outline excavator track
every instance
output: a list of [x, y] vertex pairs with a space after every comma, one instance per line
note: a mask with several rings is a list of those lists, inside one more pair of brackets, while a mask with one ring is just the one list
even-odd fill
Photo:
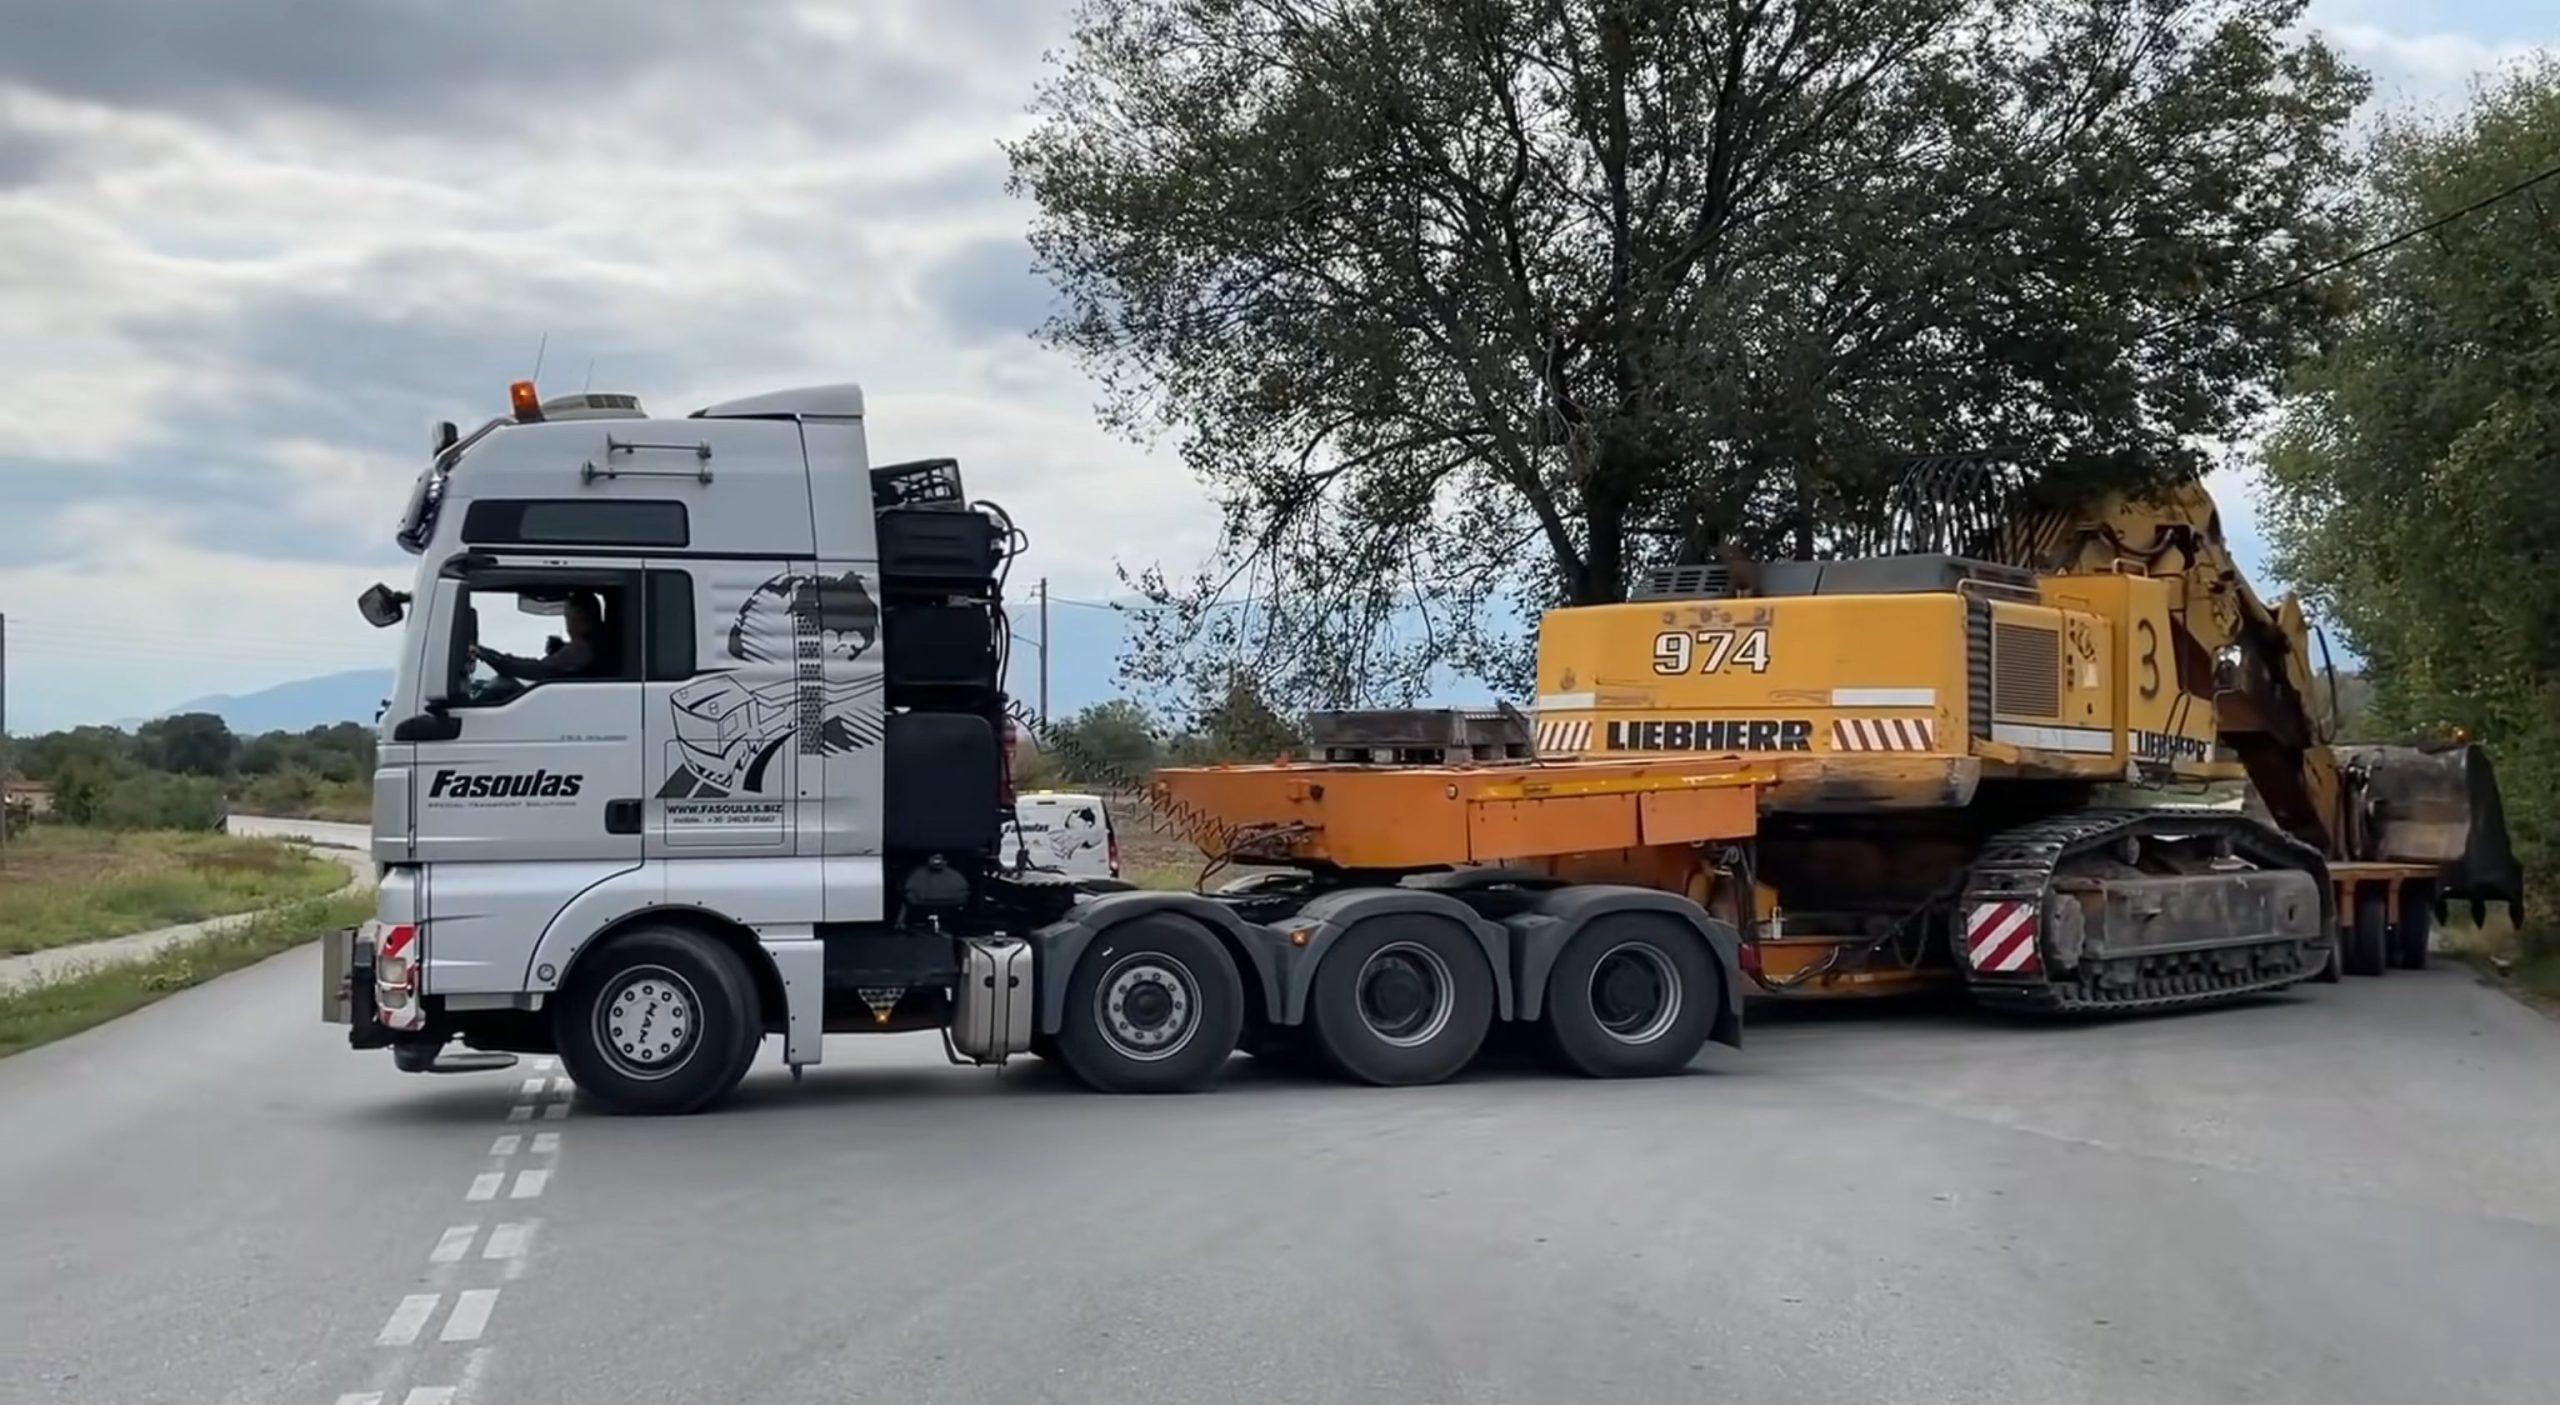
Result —
[[[2335, 929], [2325, 862], [2318, 852], [2243, 815], [2223, 810], [2165, 807], [2071, 812], [2003, 831], [1986, 844], [1969, 871], [1963, 897], [1952, 917], [1951, 950], [1976, 1002], [1994, 1009], [2075, 1016], [2130, 1015], [2212, 1005], [2290, 986], [2318, 974], [2328, 954], [2325, 940], [2314, 954], [2299, 940], [2235, 940], [2076, 962], [2070, 969], [2055, 969], [2055, 944], [2046, 924], [2061, 899], [2055, 884], [2069, 861], [2131, 837], [2172, 836], [2228, 840], [2232, 854], [2263, 870], [2301, 870], [2318, 878], [2322, 934]], [[1988, 958], [2013, 970], [1979, 970], [1967, 950], [1974, 933], [2001, 944]]]

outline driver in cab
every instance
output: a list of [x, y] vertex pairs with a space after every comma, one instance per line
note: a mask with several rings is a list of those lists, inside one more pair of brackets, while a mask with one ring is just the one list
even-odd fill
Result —
[[499, 676], [522, 684], [577, 677], [596, 671], [601, 661], [598, 645], [602, 620], [602, 605], [593, 592], [577, 591], [567, 595], [562, 612], [567, 639], [540, 659], [508, 654], [473, 643], [469, 650], [472, 660], [486, 665]]

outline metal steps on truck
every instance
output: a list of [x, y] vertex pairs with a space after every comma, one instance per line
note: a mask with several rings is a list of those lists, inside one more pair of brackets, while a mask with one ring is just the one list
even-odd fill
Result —
[[[2325, 864], [2316, 851], [2240, 814], [2201, 807], [2072, 811], [2000, 832], [1977, 855], [1951, 921], [1951, 953], [1976, 1002], [1991, 1008], [2072, 1015], [2138, 1014], [2209, 1005], [2289, 986], [2319, 974], [2335, 922]], [[2227, 844], [2230, 853], [2253, 867], [2225, 874], [2187, 875], [2196, 886], [2227, 877], [2236, 885], [2255, 873], [2296, 871], [2315, 878], [2320, 940], [2219, 938], [2209, 930], [2163, 947], [2070, 962], [2055, 929], [2061, 903], [2078, 901], [2056, 888], [2074, 859], [2095, 857], [2128, 839], [2172, 839]], [[2106, 879], [2076, 879], [2097, 893]]]

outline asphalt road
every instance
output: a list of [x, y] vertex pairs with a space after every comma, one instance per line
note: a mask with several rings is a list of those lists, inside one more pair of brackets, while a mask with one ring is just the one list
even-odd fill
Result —
[[233, 834], [306, 840], [326, 847], [362, 850], [370, 848], [370, 828], [364, 825], [244, 815], [232, 815], [227, 825]]
[[1602, 1085], [1503, 1071], [1432, 1089], [1376, 1091], [1291, 1080], [1240, 1062], [1226, 1088], [1189, 1099], [1110, 1099], [1072, 1090], [1053, 1074], [951, 1069], [930, 1038], [841, 1038], [800, 1086], [768, 1064], [729, 1111], [679, 1122], [601, 1118], [555, 1096], [549, 1070], [407, 1078], [318, 1023], [317, 953], [306, 948], [0, 1067], [0, 1401], [458, 1405], [666, 1402], [1524, 1402], [2364, 1402], [2547, 1401], [2560, 1374], [2560, 1028], [2451, 969], [2348, 982], [2238, 1010], [2076, 1029], [2014, 1027], [1951, 1014], [1762, 1020], [1745, 1052], [1712, 1051], [1687, 1078]]

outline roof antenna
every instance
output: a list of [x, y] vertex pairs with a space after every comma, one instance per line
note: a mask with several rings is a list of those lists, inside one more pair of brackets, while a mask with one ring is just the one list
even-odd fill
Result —
[[547, 330], [542, 334], [538, 345], [537, 354], [532, 373], [531, 379], [538, 383], [547, 347]]
[[581, 389], [581, 395], [591, 392], [593, 371], [595, 367], [595, 359], [591, 357], [586, 373], [586, 377]]

